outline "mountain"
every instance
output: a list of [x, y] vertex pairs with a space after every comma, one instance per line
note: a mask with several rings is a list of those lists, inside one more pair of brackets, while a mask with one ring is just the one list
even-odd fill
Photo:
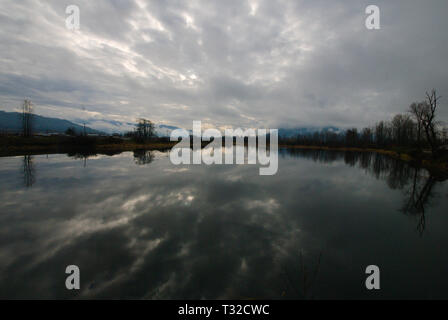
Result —
[[[69, 128], [74, 128], [76, 132], [83, 132], [84, 130], [83, 125], [80, 125], [67, 120], [55, 118], [51, 118], [38, 115], [34, 115], [34, 131], [40, 133], [63, 133]], [[21, 131], [21, 113], [15, 112], [8, 112], [0, 111], [0, 131], [17, 132]], [[102, 132], [89, 127], [85, 128], [87, 134], [101, 134]]]
[[[99, 119], [88, 119], [86, 120], [78, 119], [71, 121], [63, 119], [45, 117], [38, 115], [34, 115], [34, 131], [42, 133], [50, 132], [53, 133], [64, 133], [69, 128], [73, 128], [78, 132], [83, 132], [85, 123], [86, 127], [86, 132], [89, 134], [99, 134], [106, 133], [110, 134], [117, 133], [123, 133], [131, 131], [135, 128], [135, 123], [125, 122], [113, 120]], [[17, 112], [6, 112], [0, 110], [0, 131], [19, 132], [21, 129], [21, 114]], [[161, 124], [155, 124], [155, 131], [157, 136], [162, 137], [169, 137], [172, 131], [180, 128]]]
[[285, 138], [289, 138], [294, 137], [300, 134], [301, 135], [307, 135], [312, 134], [316, 132], [330, 132], [339, 133], [343, 131], [342, 129], [336, 127], [328, 126], [326, 127], [312, 127], [290, 128], [279, 128], [278, 133], [279, 137]]
[[72, 120], [76, 123], [81, 124], [86, 123], [86, 125], [110, 134], [117, 133], [121, 134], [126, 132], [131, 131], [135, 128], [135, 123], [112, 120], [93, 118], [84, 120], [80, 119]]
[[[35, 116], [34, 130], [41, 133], [50, 132], [64, 133], [69, 128], [73, 127], [78, 132], [83, 132], [85, 122], [86, 126], [86, 132], [96, 134], [106, 133], [110, 134], [117, 133], [124, 133], [128, 131], [132, 131], [135, 127], [135, 123], [120, 121], [94, 118], [85, 120], [77, 119], [72, 122], [67, 120], [36, 115]], [[297, 136], [299, 134], [304, 135], [322, 131], [326, 132], [328, 131], [338, 133], [342, 132], [342, 129], [330, 126], [325, 127], [310, 127], [288, 128], [282, 128], [278, 129], [279, 137], [286, 138]], [[21, 128], [21, 114], [16, 112], [8, 112], [0, 111], [0, 131], [4, 131], [19, 132]], [[157, 136], [162, 137], [169, 137], [172, 131], [180, 128], [177, 127], [161, 124], [155, 124], [155, 131]]]
[[[92, 118], [85, 120], [75, 120], [75, 122], [81, 124], [84, 122], [91, 127], [93, 127], [98, 130], [111, 134], [116, 133], [123, 133], [134, 130], [135, 126], [135, 123], [118, 121], [114, 120], [100, 119]], [[155, 130], [156, 135], [160, 137], [169, 137], [172, 131], [180, 128], [172, 126], [160, 124], [154, 124]]]
[[[117, 121], [115, 120], [98, 119], [92, 118], [93, 119], [84, 120], [86, 124], [97, 129], [111, 134], [114, 133], [124, 133], [128, 131], [132, 131], [135, 127], [135, 123]], [[339, 133], [343, 131], [342, 129], [336, 127], [330, 126], [325, 127], [309, 127], [287, 128], [280, 128], [278, 132], [279, 132], [279, 137], [286, 138], [297, 136], [299, 134], [303, 135], [312, 134], [315, 132], [332, 132]], [[162, 137], [169, 137], [172, 131], [179, 128], [178, 127], [160, 124], [155, 124], [155, 131], [157, 136]], [[74, 122], [82, 123], [83, 120], [77, 120]], [[191, 133], [191, 129], [187, 131]]]

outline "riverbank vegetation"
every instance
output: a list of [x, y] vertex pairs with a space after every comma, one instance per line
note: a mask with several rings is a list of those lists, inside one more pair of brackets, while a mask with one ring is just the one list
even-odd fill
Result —
[[395, 115], [390, 121], [381, 121], [371, 127], [367, 127], [360, 130], [352, 128], [339, 133], [328, 131], [323, 131], [286, 138], [281, 138], [279, 142], [282, 146], [297, 148], [318, 148], [360, 151], [364, 150], [384, 153], [408, 161], [417, 161], [427, 165], [432, 165], [448, 171], [448, 153], [447, 149], [448, 139], [448, 133], [446, 128], [442, 128], [442, 122], [438, 120], [436, 112], [439, 105], [440, 98], [434, 89], [430, 92], [426, 92], [426, 101], [412, 103], [405, 113]]

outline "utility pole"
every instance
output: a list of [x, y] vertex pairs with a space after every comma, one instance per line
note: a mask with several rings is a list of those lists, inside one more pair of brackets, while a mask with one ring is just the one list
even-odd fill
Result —
[[23, 104], [22, 107], [22, 132], [23, 136], [27, 137], [31, 137], [32, 136], [33, 126], [33, 108], [32, 104], [30, 100], [26, 99]]
[[[83, 127], [83, 134], [84, 136], [88, 135], [86, 133], [86, 125], [85, 120], [84, 118]], [[86, 111], [85, 107], [83, 105], [82, 110], [85, 112]]]

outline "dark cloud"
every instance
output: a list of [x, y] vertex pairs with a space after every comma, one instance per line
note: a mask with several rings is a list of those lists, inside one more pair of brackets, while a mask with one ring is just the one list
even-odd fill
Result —
[[[31, 97], [41, 114], [61, 116], [71, 119], [99, 115], [104, 118], [131, 120], [139, 116], [146, 116], [156, 121], [190, 128], [192, 120], [202, 120], [214, 126], [281, 126], [310, 125], [363, 126], [404, 111], [412, 101], [423, 99], [426, 90], [437, 88], [442, 96], [448, 96], [448, 66], [445, 62], [448, 52], [445, 14], [448, 8], [447, 1], [375, 1], [381, 10], [381, 30], [367, 30], [364, 25], [367, 1], [209, 1], [75, 1], [81, 11], [81, 31], [75, 32], [65, 29], [65, 3], [58, 1], [15, 1], [1, 0], [0, 27], [0, 106], [13, 111], [25, 97]], [[448, 112], [445, 107], [439, 113], [446, 119]], [[80, 111], [83, 105], [90, 113], [83, 115]]]

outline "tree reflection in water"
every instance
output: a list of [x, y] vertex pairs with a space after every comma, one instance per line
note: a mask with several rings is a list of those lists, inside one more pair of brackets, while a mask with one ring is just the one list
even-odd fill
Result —
[[344, 159], [345, 164], [352, 166], [358, 165], [361, 168], [378, 179], [383, 179], [391, 189], [403, 190], [404, 194], [404, 204], [399, 210], [409, 216], [416, 217], [418, 221], [416, 229], [421, 236], [425, 230], [426, 222], [426, 211], [435, 195], [433, 191], [437, 182], [445, 180], [444, 178], [437, 177], [422, 168], [412, 166], [406, 162], [376, 153], [366, 152], [333, 151], [306, 149], [281, 149], [280, 154], [310, 159], [317, 162], [326, 163], [330, 163]]
[[[93, 149], [86, 148], [86, 149], [79, 150], [75, 152], [70, 152], [66, 155], [69, 157], [78, 160], [82, 160], [83, 162], [83, 166], [87, 168], [87, 161], [89, 158], [96, 157], [98, 156], [98, 152]], [[102, 151], [101, 154], [108, 156], [113, 156], [122, 153], [121, 151]]]
[[426, 177], [422, 177], [422, 176], [418, 169], [414, 169], [414, 176], [412, 181], [406, 191], [407, 199], [403, 205], [402, 212], [409, 215], [414, 216], [418, 218], [417, 231], [422, 235], [426, 226], [425, 209], [430, 203], [430, 199], [435, 195], [432, 192], [433, 188], [437, 181], [434, 176], [430, 175]]
[[84, 168], [87, 167], [87, 161], [90, 157], [94, 157], [98, 154], [94, 151], [85, 150], [80, 152], [68, 153], [67, 156], [77, 160], [82, 160], [83, 162], [83, 166]]
[[24, 186], [28, 188], [32, 187], [35, 182], [35, 170], [33, 162], [33, 156], [29, 155], [25, 155], [23, 158], [23, 170]]
[[[440, 181], [445, 180], [431, 174], [427, 170], [412, 166], [403, 161], [386, 156], [381, 154], [368, 152], [332, 151], [307, 149], [279, 149], [280, 156], [290, 155], [289, 156], [311, 159], [316, 162], [326, 163], [330, 163], [343, 160], [346, 165], [353, 167], [357, 165], [376, 178], [385, 180], [391, 189], [403, 190], [405, 196], [404, 203], [399, 210], [405, 214], [414, 217], [418, 220], [416, 229], [422, 235], [425, 229], [426, 223], [426, 212], [431, 203], [431, 199], [434, 198], [434, 186]], [[33, 162], [33, 156], [27, 154], [23, 159], [23, 169], [24, 185], [28, 188], [32, 187], [35, 182], [35, 168]], [[148, 150], [134, 150], [134, 160], [137, 165], [146, 165], [152, 163], [154, 159], [154, 153]], [[67, 155], [76, 159], [82, 159], [85, 167], [87, 166], [87, 159], [92, 156], [96, 156], [96, 152], [79, 152]]]
[[144, 165], [152, 163], [154, 159], [154, 156], [152, 152], [148, 150], [135, 150], [134, 153], [134, 160], [137, 165]]

